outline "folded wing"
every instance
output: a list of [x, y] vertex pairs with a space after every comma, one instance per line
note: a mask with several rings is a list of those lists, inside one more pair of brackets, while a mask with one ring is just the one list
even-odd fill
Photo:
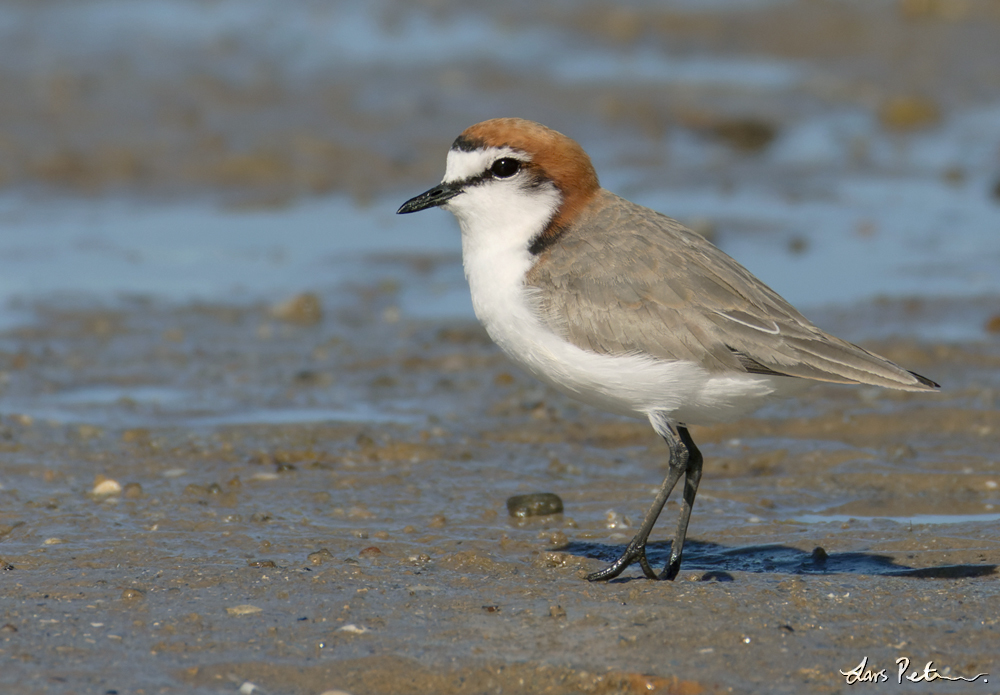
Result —
[[790, 376], [830, 382], [869, 384], [907, 390], [937, 389], [936, 383], [906, 370], [881, 357], [818, 329], [782, 298], [726, 254], [673, 219], [602, 191], [582, 216], [582, 221], [543, 253], [526, 278], [536, 297], [543, 322], [580, 348], [603, 354], [649, 354], [660, 359], [695, 361], [710, 371], [729, 371]]

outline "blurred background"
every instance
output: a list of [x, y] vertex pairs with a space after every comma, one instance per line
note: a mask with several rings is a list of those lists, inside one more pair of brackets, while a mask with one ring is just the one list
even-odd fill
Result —
[[[307, 693], [494, 692], [503, 672], [512, 692], [819, 692], [844, 687], [841, 674], [865, 656], [875, 671], [903, 656], [964, 676], [996, 671], [996, 581], [1000, 495], [1000, 0], [0, 0], [0, 579], [0, 688], [20, 693], [236, 692]], [[531, 118], [572, 136], [591, 154], [604, 187], [683, 221], [718, 244], [822, 326], [945, 385], [940, 397], [821, 385], [743, 421], [694, 431], [707, 461], [680, 581], [590, 584], [581, 578], [618, 555], [662, 477], [664, 447], [646, 425], [579, 406], [513, 368], [474, 321], [453, 216], [439, 210], [397, 217], [399, 204], [439, 182], [451, 141], [472, 123], [501, 115]], [[505, 499], [542, 490], [561, 496], [565, 512], [525, 523], [509, 517]], [[649, 551], [652, 564], [664, 563], [673, 501]], [[626, 670], [618, 688], [606, 669]]]
[[[0, 325], [17, 324], [26, 302], [140, 295], [176, 300], [267, 301], [307, 289], [336, 304], [343, 284], [386, 276], [398, 285], [396, 308], [405, 318], [471, 317], [460, 268], [458, 228], [445, 212], [396, 219], [397, 205], [441, 179], [447, 147], [463, 128], [485, 118], [514, 115], [538, 120], [579, 140], [592, 156], [605, 187], [680, 219], [708, 236], [799, 306], [843, 306], [879, 297], [958, 298], [998, 294], [1000, 287], [1000, 5], [997, 0], [816, 0], [567, 2], [406, 0], [3, 0], [0, 11]], [[987, 315], [948, 312], [929, 338], [982, 336]], [[402, 257], [422, 263], [420, 274], [393, 265]]]

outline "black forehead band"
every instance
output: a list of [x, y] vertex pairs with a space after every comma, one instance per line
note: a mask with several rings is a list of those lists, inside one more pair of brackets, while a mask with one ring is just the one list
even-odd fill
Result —
[[480, 139], [469, 138], [463, 135], [459, 135], [454, 142], [451, 149], [467, 152], [471, 152], [484, 147], [485, 143]]

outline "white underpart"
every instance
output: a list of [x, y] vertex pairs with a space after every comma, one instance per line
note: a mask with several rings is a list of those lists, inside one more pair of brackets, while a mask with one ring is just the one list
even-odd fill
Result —
[[[523, 188], [519, 175], [505, 180], [489, 180], [471, 187], [442, 206], [457, 216], [462, 232], [463, 260], [475, 313], [493, 339], [514, 362], [539, 379], [576, 398], [607, 411], [648, 418], [657, 427], [664, 420], [694, 425], [736, 418], [757, 408], [766, 397], [784, 388], [790, 379], [734, 372], [730, 374], [711, 373], [693, 362], [660, 360], [647, 355], [608, 356], [581, 349], [551, 331], [542, 321], [524, 279], [536, 259], [528, 250], [531, 241], [546, 227], [561, 203], [561, 195], [554, 186]], [[525, 158], [523, 154], [492, 147], [482, 152], [450, 151], [444, 182], [461, 180], [481, 174], [501, 155]]]

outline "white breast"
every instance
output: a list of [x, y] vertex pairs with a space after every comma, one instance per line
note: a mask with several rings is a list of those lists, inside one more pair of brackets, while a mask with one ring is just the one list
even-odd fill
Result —
[[605, 410], [632, 416], [650, 417], [654, 412], [678, 422], [699, 424], [730, 419], [751, 411], [788, 380], [748, 374], [711, 374], [695, 363], [683, 361], [663, 361], [644, 355], [608, 356], [581, 349], [553, 333], [541, 320], [523, 278], [536, 259], [527, 251], [527, 242], [511, 239], [520, 235], [468, 233], [463, 223], [463, 260], [476, 314], [492, 338], [510, 358], [531, 374], [569, 395]]

